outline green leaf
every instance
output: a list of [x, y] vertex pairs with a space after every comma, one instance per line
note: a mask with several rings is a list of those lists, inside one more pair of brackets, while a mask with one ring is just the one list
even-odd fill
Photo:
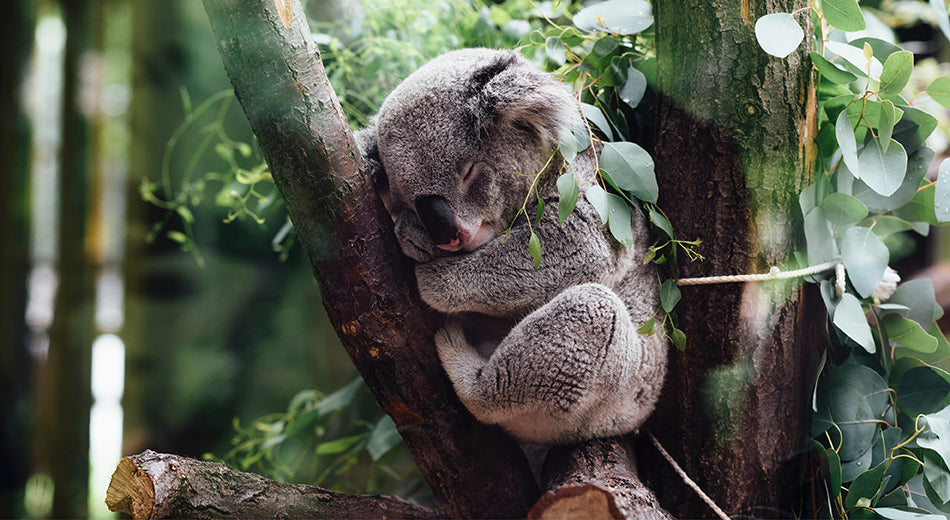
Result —
[[756, 38], [760, 46], [766, 53], [779, 58], [785, 58], [797, 48], [804, 39], [804, 32], [801, 27], [790, 13], [773, 13], [761, 17], [756, 21], [755, 28]]
[[853, 388], [864, 396], [873, 414], [879, 416], [883, 415], [889, 404], [889, 386], [882, 376], [871, 368], [854, 363], [845, 363], [831, 371], [826, 377], [825, 383], [834, 388], [845, 386]]
[[942, 515], [931, 514], [924, 510], [895, 507], [878, 507], [874, 509], [875, 513], [888, 520], [946, 520], [946, 516]]
[[856, 139], [852, 123], [846, 111], [841, 111], [836, 119], [835, 128], [835, 133], [838, 144], [841, 150], [844, 162], [852, 174], [856, 177], [860, 178], [860, 164], [858, 160]]
[[859, 301], [851, 293], [846, 293], [842, 297], [835, 310], [833, 320], [833, 324], [847, 336], [861, 346], [868, 352], [873, 354], [876, 350], [873, 336], [863, 310]]
[[927, 449], [921, 451], [924, 461], [923, 470], [925, 479], [939, 499], [944, 503], [950, 502], [950, 474], [947, 470], [948, 462], [946, 451], [947, 446], [950, 442], [950, 425], [943, 419], [927, 416], [927, 427], [918, 439], [918, 444]]
[[608, 192], [607, 197], [608, 212], [609, 216], [608, 223], [611, 234], [622, 244], [628, 247], [632, 247], [633, 243], [633, 237], [631, 219], [630, 208], [626, 201], [620, 197]]
[[875, 235], [882, 240], [893, 234], [914, 229], [911, 223], [899, 218], [888, 215], [882, 215], [875, 219], [873, 227], [871, 228]]
[[371, 457], [374, 462], [379, 460], [380, 458], [403, 441], [393, 421], [390, 416], [384, 415], [376, 424], [371, 434], [368, 442], [366, 448]]
[[655, 317], [651, 316], [649, 320], [637, 329], [638, 334], [646, 335], [650, 335], [654, 333], [656, 329], [655, 328]]
[[885, 464], [882, 463], [867, 471], [858, 476], [852, 483], [845, 499], [845, 507], [849, 509], [855, 506], [859, 503], [859, 499], [865, 498], [869, 500], [869, 505], [873, 503], [883, 490], [882, 481], [884, 474]]
[[817, 69], [821, 74], [823, 78], [835, 84], [845, 85], [849, 84], [857, 79], [856, 75], [838, 67], [826, 59], [816, 52], [811, 52], [810, 56]]
[[357, 377], [340, 389], [321, 400], [315, 407], [320, 416], [345, 408], [351, 404], [356, 395], [357, 391], [361, 388], [363, 383], [361, 378]]
[[950, 222], [950, 159], [944, 159], [940, 165], [934, 193], [934, 211], [937, 222], [943, 223]]
[[559, 226], [573, 211], [577, 202], [579, 190], [576, 178], [573, 172], [570, 171], [561, 175], [557, 180], [557, 186], [559, 194], [558, 212]]
[[529, 253], [534, 261], [534, 268], [536, 269], [540, 266], [541, 258], [541, 250], [540, 241], [536, 233], [532, 229], [528, 245]]
[[926, 89], [926, 93], [935, 101], [946, 108], [950, 108], [950, 77], [942, 76], [933, 80]]
[[852, 196], [841, 193], [830, 193], [822, 202], [820, 207], [825, 218], [834, 225], [839, 226], [850, 224], [857, 222], [864, 218], [868, 215], [868, 208], [861, 202]]
[[662, 307], [666, 313], [670, 313], [681, 298], [681, 291], [677, 285], [675, 280], [665, 280], [660, 288], [660, 298]]
[[676, 347], [680, 352], [685, 351], [687, 339], [685, 333], [681, 330], [671, 325], [670, 335], [673, 342]]
[[932, 280], [925, 278], [919, 278], [902, 283], [890, 297], [889, 303], [901, 305], [907, 308], [907, 311], [897, 312], [902, 316], [915, 322], [925, 329], [931, 325], [934, 320], [938, 319], [937, 314], [940, 308], [936, 303], [936, 295]]
[[618, 187], [630, 193], [641, 200], [652, 203], [656, 203], [658, 196], [658, 188], [654, 171], [654, 162], [649, 153], [637, 144], [628, 142], [616, 142], [612, 143], [605, 143], [601, 156], [600, 163], [601, 168], [607, 171]]
[[877, 58], [873, 56], [869, 59], [865, 56], [865, 52], [854, 44], [832, 41], [827, 41], [825, 44], [825, 49], [839, 56], [843, 59], [842, 65], [846, 66], [850, 71], [866, 78], [870, 72], [871, 77], [879, 77], [883, 69], [883, 65]]
[[539, 198], [537, 201], [536, 214], [535, 226], [539, 225], [542, 218], [545, 205], [544, 200]]
[[918, 150], [937, 127], [937, 119], [929, 113], [918, 108], [907, 106], [902, 107], [904, 114], [900, 121], [895, 126], [894, 133], [892, 137], [903, 145], [908, 154], [912, 154]]
[[898, 119], [897, 110], [892, 101], [887, 100], [881, 101], [881, 109], [878, 121], [878, 142], [886, 146], [881, 150], [886, 153], [891, 142], [894, 127]]
[[622, 86], [618, 89], [618, 94], [622, 101], [633, 108], [637, 107], [642, 99], [647, 87], [647, 80], [644, 74], [634, 67], [629, 67], [627, 70], [626, 80]]
[[673, 229], [667, 218], [660, 213], [650, 208], [648, 211], [649, 218], [652, 224], [662, 231], [671, 240], [675, 238]]
[[573, 19], [574, 25], [580, 30], [589, 32], [602, 31], [625, 35], [630, 35], [639, 33], [653, 24], [652, 10], [650, 4], [644, 0], [609, 0], [604, 2], [587, 6], [576, 14]]
[[906, 51], [899, 51], [888, 56], [884, 64], [880, 79], [880, 89], [886, 94], [894, 95], [899, 94], [906, 85], [913, 69], [914, 60], [913, 53]]
[[929, 224], [938, 224], [934, 210], [935, 204], [935, 186], [931, 185], [924, 188], [917, 190], [910, 202], [895, 211], [894, 215], [906, 220], [913, 222], [923, 222]]
[[[897, 388], [897, 398], [907, 414], [923, 414], [932, 413], [941, 409], [946, 405], [950, 385], [945, 376], [934, 367], [926, 365], [912, 368], [904, 373]], [[943, 437], [944, 442], [950, 442], [950, 437]], [[928, 420], [928, 425], [932, 421]]]
[[855, 180], [852, 187], [852, 194], [864, 203], [872, 213], [879, 213], [896, 210], [912, 200], [920, 186], [922, 180], [934, 158], [934, 151], [927, 147], [922, 147], [908, 158], [907, 170], [900, 188], [889, 196], [880, 195], [869, 188], [863, 181]]
[[613, 141], [614, 135], [608, 121], [599, 108], [593, 105], [585, 103], [581, 104], [582, 111], [587, 120], [591, 123], [604, 134], [608, 141]]
[[819, 387], [819, 410], [814, 419], [820, 426], [824, 423], [835, 444], [840, 446], [839, 455], [842, 461], [856, 460], [870, 450], [876, 433], [879, 429], [875, 421], [880, 418], [875, 416], [863, 395], [855, 389], [845, 385], [833, 387], [823, 383]]
[[840, 30], [847, 32], [854, 32], [864, 30], [866, 26], [862, 12], [856, 0], [823, 0], [821, 4], [822, 13], [829, 24]]
[[366, 435], [355, 435], [337, 439], [325, 443], [321, 443], [317, 448], [315, 452], [319, 455], [328, 455], [341, 453], [351, 448], [363, 439]]
[[917, 352], [931, 353], [937, 350], [937, 339], [930, 335], [921, 325], [898, 314], [889, 314], [882, 317], [881, 321], [887, 332], [889, 339], [901, 346], [908, 348]]
[[606, 225], [608, 221], [609, 214], [607, 193], [599, 184], [595, 184], [588, 189], [585, 193], [585, 196], [589, 203], [593, 206], [600, 216], [603, 224]]
[[855, 288], [862, 298], [868, 297], [874, 290], [882, 279], [886, 268], [889, 262], [889, 252], [886, 246], [869, 229], [860, 227], [851, 227], [845, 231], [841, 245], [841, 257], [847, 271], [848, 276]]
[[830, 228], [820, 208], [813, 208], [806, 216], [804, 222], [804, 227], [807, 251], [807, 256], [809, 265], [818, 265], [836, 258], [839, 254], [838, 249]]
[[950, 17], [948, 14], [947, 8], [944, 0], [930, 0], [930, 5], [937, 19], [938, 25], [946, 38], [950, 39]]
[[545, 54], [547, 59], [553, 64], [558, 67], [565, 64], [566, 60], [565, 47], [563, 42], [560, 37], [554, 36], [546, 37], [545, 44]]
[[[876, 146], [865, 146], [861, 151], [858, 157], [858, 163], [860, 171], [860, 175], [853, 171], [852, 172], [878, 194], [886, 196], [892, 195], [900, 187], [905, 176], [907, 165], [907, 154], [899, 142], [893, 140], [886, 146], [879, 144], [879, 139], [875, 138]], [[884, 152], [885, 147], [888, 151]]]

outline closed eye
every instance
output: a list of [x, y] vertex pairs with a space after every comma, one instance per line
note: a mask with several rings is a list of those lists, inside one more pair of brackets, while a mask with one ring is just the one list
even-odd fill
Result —
[[474, 181], [477, 176], [480, 169], [479, 163], [475, 162], [468, 162], [463, 167], [461, 173], [461, 183], [463, 190], [467, 190]]

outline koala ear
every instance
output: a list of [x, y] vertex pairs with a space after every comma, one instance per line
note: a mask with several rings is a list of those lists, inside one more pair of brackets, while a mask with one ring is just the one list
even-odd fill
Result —
[[578, 112], [577, 104], [565, 85], [557, 81], [549, 74], [543, 72], [514, 52], [505, 52], [494, 55], [492, 60], [475, 71], [472, 76], [469, 87], [469, 105], [481, 136], [499, 130], [502, 124], [536, 135], [545, 145], [556, 146], [561, 129], [569, 125], [571, 120]]
[[367, 127], [354, 133], [354, 137], [363, 159], [372, 178], [378, 194], [379, 194], [387, 210], [392, 212], [392, 208], [388, 177], [387, 177], [379, 152], [377, 138], [377, 125], [376, 116], [372, 116]]

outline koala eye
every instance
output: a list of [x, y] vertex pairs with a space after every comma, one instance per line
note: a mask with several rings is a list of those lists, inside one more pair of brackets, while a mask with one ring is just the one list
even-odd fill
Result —
[[478, 174], [481, 168], [479, 163], [472, 161], [474, 162], [469, 162], [464, 165], [461, 171], [461, 184], [464, 190], [467, 190], [474, 181]]

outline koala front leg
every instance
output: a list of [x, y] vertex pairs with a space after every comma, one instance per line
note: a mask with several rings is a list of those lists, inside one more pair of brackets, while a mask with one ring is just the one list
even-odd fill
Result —
[[436, 344], [441, 361], [461, 400], [478, 420], [499, 425], [520, 440], [548, 444], [557, 444], [626, 433], [639, 427], [653, 409], [661, 387], [665, 369], [665, 347], [661, 335], [643, 336], [638, 334], [622, 301], [607, 287], [597, 284], [585, 284], [569, 288], [516, 325], [489, 358], [482, 358], [468, 342], [460, 325], [451, 321], [436, 336]]

